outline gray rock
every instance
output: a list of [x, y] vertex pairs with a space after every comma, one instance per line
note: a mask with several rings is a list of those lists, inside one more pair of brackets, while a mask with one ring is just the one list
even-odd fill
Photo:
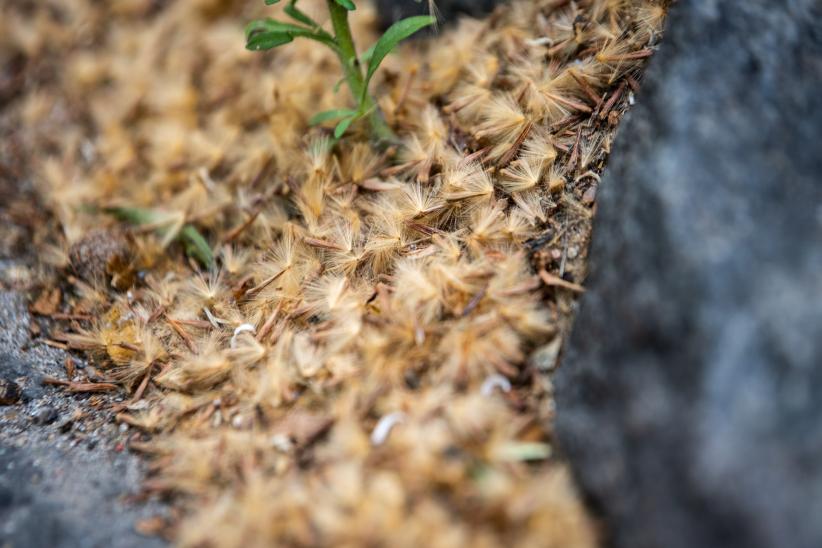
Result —
[[[381, 25], [385, 27], [402, 18], [414, 15], [429, 14], [429, 0], [376, 0]], [[491, 11], [494, 7], [503, 2], [500, 0], [436, 0], [435, 4], [442, 21], [446, 22], [453, 21], [460, 13], [474, 16], [481, 16]]]
[[582, 486], [605, 520], [611, 545], [628, 547], [759, 546], [822, 547], [822, 251], [822, 3], [812, 0], [727, 2], [702, 0], [676, 3], [671, 10], [667, 34], [649, 70], [636, 107], [621, 130], [602, 189], [591, 255], [591, 272], [564, 363], [557, 376], [558, 435]]
[[[16, 379], [25, 383], [22, 389], [20, 398], [23, 402], [27, 402], [41, 398], [45, 392], [42, 382], [42, 373], [25, 360], [18, 355], [0, 351], [0, 377], [4, 377], [7, 379]], [[2, 309], [4, 301], [2, 293], [0, 296], [0, 309]], [[16, 304], [23, 301], [15, 301]]]
[[33, 415], [33, 422], [38, 425], [45, 425], [50, 424], [57, 420], [59, 416], [58, 411], [54, 408], [49, 406], [45, 406]]
[[0, 377], [0, 405], [11, 405], [15, 404], [20, 400], [22, 392], [18, 384], [11, 379]]

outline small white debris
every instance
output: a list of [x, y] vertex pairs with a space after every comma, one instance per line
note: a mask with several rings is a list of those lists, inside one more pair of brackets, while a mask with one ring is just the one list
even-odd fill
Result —
[[633, 106], [635, 103], [635, 97], [633, 92], [629, 92], [628, 97], [628, 102], [630, 106]]
[[385, 443], [393, 427], [405, 421], [405, 414], [401, 412], [393, 412], [381, 418], [373, 430], [371, 436], [371, 443], [375, 446], [379, 446]]
[[198, 171], [198, 174], [200, 178], [209, 191], [214, 191], [217, 187], [216, 183], [211, 177], [208, 171], [205, 167], [201, 167]]
[[96, 156], [96, 150], [94, 144], [90, 140], [86, 139], [81, 143], [80, 147], [80, 151], [83, 158], [85, 162], [90, 164], [95, 160]]
[[568, 251], [567, 255], [569, 259], [575, 259], [579, 256], [580, 250], [578, 246], [573, 245], [568, 248]]
[[530, 363], [538, 370], [544, 372], [552, 371], [556, 368], [559, 356], [562, 346], [562, 337], [555, 337], [552, 341], [534, 351], [530, 359]]
[[208, 307], [204, 307], [203, 310], [207, 317], [209, 321], [215, 329], [220, 329], [220, 324], [228, 324], [229, 322], [220, 318], [215, 317]]
[[539, 442], [511, 442], [496, 449], [493, 453], [494, 458], [501, 461], [517, 462], [526, 461], [536, 461], [548, 459], [552, 455], [551, 448], [548, 444]]
[[500, 374], [496, 373], [488, 376], [484, 381], [479, 392], [484, 396], [491, 396], [496, 388], [497, 388], [506, 393], [510, 392], [512, 387], [510, 381], [505, 377]]
[[256, 332], [256, 328], [252, 324], [244, 323], [239, 326], [235, 329], [232, 337], [230, 341], [230, 348], [236, 348], [237, 340], [238, 336], [244, 332], [249, 332], [253, 334]]
[[148, 401], [144, 399], [139, 400], [139, 401], [132, 404], [127, 404], [126, 408], [131, 411], [140, 411], [148, 409], [150, 405]]
[[269, 441], [272, 447], [281, 452], [286, 453], [290, 452], [293, 448], [293, 444], [289, 437], [284, 434], [276, 434], [271, 437]]
[[545, 46], [545, 45], [549, 46], [553, 45], [553, 40], [549, 37], [543, 37], [539, 38], [526, 40], [526, 44], [530, 46]]

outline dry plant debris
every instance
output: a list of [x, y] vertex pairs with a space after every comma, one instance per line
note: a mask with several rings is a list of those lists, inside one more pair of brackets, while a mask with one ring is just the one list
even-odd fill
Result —
[[[151, 435], [148, 441], [131, 447], [151, 454], [154, 472], [145, 489], [175, 495], [184, 517], [168, 531], [182, 546], [353, 545], [591, 546], [597, 539], [561, 461], [551, 454], [552, 390], [550, 376], [584, 279], [586, 250], [598, 182], [617, 124], [638, 86], [642, 66], [659, 39], [666, 6], [654, 0], [515, 0], [484, 20], [466, 19], [429, 41], [410, 44], [385, 61], [374, 94], [403, 145], [384, 152], [371, 148], [361, 128], [332, 149], [328, 130], [308, 128], [311, 114], [340, 106], [331, 52], [302, 41], [264, 56], [243, 49], [243, 22], [269, 13], [261, 3], [248, 1], [50, 0], [0, 4], [0, 45], [11, 59], [17, 51], [37, 70], [11, 105], [35, 179], [60, 229], [40, 252], [43, 260], [67, 270], [62, 333], [51, 333], [56, 343], [88, 354], [104, 377], [99, 385], [65, 382], [69, 390], [108, 390], [114, 383], [133, 394], [119, 409], [118, 419]], [[186, 227], [206, 236], [215, 263], [206, 271], [177, 248]], [[127, 230], [103, 212], [112, 208], [150, 211], [152, 222]], [[361, 45], [374, 41], [374, 13], [364, 5], [351, 19]], [[300, 7], [321, 18], [323, 4], [304, 0]]]

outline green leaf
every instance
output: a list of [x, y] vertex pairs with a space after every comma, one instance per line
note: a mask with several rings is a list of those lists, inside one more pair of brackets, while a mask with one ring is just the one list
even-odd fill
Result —
[[350, 126], [357, 118], [356, 115], [344, 119], [339, 122], [335, 128], [334, 133], [335, 140], [341, 138], [343, 134], [347, 131]]
[[347, 10], [349, 11], [353, 11], [357, 8], [352, 0], [335, 0], [337, 4], [343, 7]]
[[252, 50], [270, 49], [289, 42], [296, 37], [304, 37], [318, 41], [336, 50], [337, 46], [332, 37], [324, 31], [311, 29], [301, 26], [269, 19], [255, 20], [248, 24], [245, 30], [247, 42], [246, 48]]
[[212, 250], [208, 243], [205, 239], [193, 225], [188, 224], [183, 227], [180, 233], [179, 238], [182, 242], [185, 248], [187, 255], [196, 259], [204, 266], [209, 267], [212, 265], [214, 259]]
[[257, 19], [259, 20], [253, 20], [246, 25], [244, 32], [247, 40], [255, 33], [264, 32], [269, 30], [268, 23], [269, 20]]
[[281, 0], [265, 0], [265, 4], [268, 5], [272, 5], [277, 3]]
[[384, 59], [397, 45], [401, 41], [409, 37], [426, 26], [430, 26], [436, 22], [436, 18], [432, 16], [417, 16], [404, 19], [395, 23], [387, 30], [373, 47], [373, 53], [369, 59], [367, 73], [364, 81], [363, 92], [361, 99], [362, 104], [368, 92], [368, 88], [370, 81]]
[[309, 16], [300, 10], [295, 6], [297, 0], [291, 0], [288, 5], [284, 8], [284, 12], [295, 20], [300, 22], [312, 28], [318, 28], [319, 26], [316, 22], [312, 20]]
[[308, 34], [314, 34], [314, 30], [303, 26], [283, 22], [269, 18], [251, 21], [246, 27], [245, 32], [247, 38], [256, 33], [261, 32], [275, 32], [288, 33], [296, 36], [300, 36]]
[[160, 219], [160, 215], [155, 211], [148, 209], [132, 207], [110, 207], [102, 209], [104, 212], [114, 216], [119, 220], [133, 224], [141, 225], [144, 224], [150, 224], [156, 222]]
[[376, 47], [376, 43], [370, 47], [370, 48], [360, 55], [360, 62], [367, 65], [372, 58]]
[[[183, 243], [186, 253], [200, 262], [203, 266], [210, 267], [213, 262], [213, 253], [206, 240], [192, 224], [185, 224], [176, 238]], [[102, 210], [122, 221], [137, 225], [144, 225], [157, 223], [164, 218], [163, 214], [150, 209], [131, 207], [109, 207]], [[167, 232], [169, 228], [157, 227], [157, 233], [162, 235]]]
[[289, 34], [270, 32], [263, 32], [254, 35], [247, 40], [246, 49], [253, 51], [259, 51], [272, 49], [291, 42], [293, 41], [293, 37]]
[[321, 124], [325, 122], [342, 118], [351, 117], [357, 114], [356, 111], [349, 109], [337, 109], [333, 110], [329, 110], [321, 112], [313, 116], [309, 121], [309, 125], [313, 126]]
[[300, 22], [312, 28], [316, 33], [333, 40], [330, 34], [323, 30], [320, 25], [304, 12], [298, 9], [295, 5], [298, 0], [291, 0], [284, 10], [284, 12], [295, 20]]

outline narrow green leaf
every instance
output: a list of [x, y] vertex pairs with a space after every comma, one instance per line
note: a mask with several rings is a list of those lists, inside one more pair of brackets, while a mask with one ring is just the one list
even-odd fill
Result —
[[182, 242], [185, 248], [187, 255], [196, 259], [204, 266], [209, 267], [212, 265], [214, 259], [212, 250], [207, 241], [193, 225], [187, 224], [183, 228], [180, 233], [179, 238]]
[[[213, 253], [206, 240], [194, 226], [186, 223], [176, 238], [184, 245], [186, 253], [200, 262], [203, 266], [210, 267], [213, 262]], [[137, 225], [144, 225], [157, 223], [163, 219], [164, 214], [149, 209], [132, 207], [109, 207], [102, 210], [122, 221]], [[157, 227], [157, 233], [162, 235], [168, 232], [168, 227]]]
[[158, 221], [160, 217], [157, 213], [149, 209], [130, 207], [109, 207], [103, 209], [104, 212], [112, 215], [119, 220], [133, 224], [139, 225], [146, 224], [150, 224]]
[[404, 19], [393, 24], [382, 36], [374, 46], [372, 54], [368, 63], [368, 68], [364, 82], [362, 101], [368, 93], [368, 88], [370, 81], [384, 59], [397, 45], [401, 41], [409, 37], [426, 26], [430, 26], [436, 22], [436, 18], [432, 16], [416, 16]]
[[300, 22], [311, 27], [316, 28], [320, 26], [315, 22], [306, 14], [300, 10], [295, 6], [297, 0], [291, 0], [288, 5], [284, 8], [284, 12], [295, 20]]
[[347, 131], [351, 124], [356, 120], [357, 116], [351, 116], [340, 121], [335, 128], [334, 133], [335, 140], [341, 138], [343, 134]]
[[309, 121], [309, 125], [313, 126], [321, 124], [328, 121], [340, 119], [340, 118], [351, 117], [355, 115], [356, 111], [349, 109], [336, 109], [334, 110], [329, 110], [321, 112], [313, 116]]
[[272, 5], [277, 3], [281, 0], [265, 0], [265, 4], [268, 5]]
[[360, 55], [360, 62], [364, 64], [369, 64], [373, 56], [376, 47], [376, 43], [370, 47], [370, 48]]
[[326, 36], [331, 40], [331, 35], [322, 29], [321, 26], [304, 12], [296, 7], [297, 0], [291, 0], [288, 5], [284, 8], [284, 12], [295, 20], [300, 22], [312, 28], [318, 34]]
[[[269, 49], [289, 42], [297, 37], [304, 37], [318, 41], [336, 50], [337, 46], [332, 37], [324, 31], [307, 28], [302, 26], [289, 23], [285, 23], [271, 19], [255, 20], [248, 24], [245, 30], [247, 42], [246, 49]], [[257, 38], [263, 45], [269, 42], [275, 44], [269, 47], [263, 47], [257, 48], [258, 43], [254, 41], [255, 37], [263, 35], [270, 35], [265, 38]]]
[[352, 0], [335, 0], [337, 4], [343, 7], [347, 10], [349, 11], [353, 11], [357, 8]]
[[246, 26], [244, 30], [245, 35], [247, 40], [254, 34], [259, 32], [263, 32], [268, 30], [267, 25], [267, 21], [259, 19], [250, 21]]
[[246, 37], [258, 32], [274, 32], [291, 33], [296, 36], [308, 33], [313, 33], [312, 29], [290, 23], [283, 22], [269, 18], [251, 21], [245, 28]]
[[252, 35], [248, 40], [246, 44], [246, 49], [253, 51], [259, 51], [272, 49], [291, 42], [293, 41], [293, 37], [288, 34], [272, 32], [263, 32]]

